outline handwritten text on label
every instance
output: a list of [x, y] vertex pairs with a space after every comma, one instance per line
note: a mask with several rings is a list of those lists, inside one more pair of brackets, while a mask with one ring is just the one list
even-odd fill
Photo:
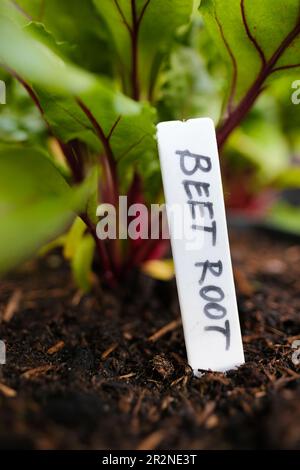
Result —
[[[189, 362], [196, 374], [198, 369], [207, 369], [224, 371], [242, 364], [244, 360], [231, 264], [221, 180], [214, 126], [209, 118], [190, 120], [186, 122], [174, 121], [158, 124], [158, 142], [169, 223], [178, 290]], [[175, 238], [171, 216], [171, 205], [178, 205], [187, 209], [188, 217], [182, 221], [194, 243], [190, 245], [190, 237]]]

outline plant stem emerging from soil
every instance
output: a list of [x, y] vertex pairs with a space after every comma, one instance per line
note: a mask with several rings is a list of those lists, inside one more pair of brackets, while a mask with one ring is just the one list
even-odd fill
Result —
[[[110, 139], [113, 129], [120, 119], [118, 119], [107, 137], [98, 121], [90, 110], [81, 100], [77, 98], [77, 101], [80, 107], [91, 123], [98, 137], [102, 144], [104, 152], [101, 157], [101, 161], [105, 180], [104, 190], [102, 192], [102, 197], [104, 198], [104, 202], [111, 204], [118, 210], [119, 194], [119, 185], [116, 162], [114, 156], [110, 143]], [[108, 249], [111, 260], [112, 269], [114, 272], [116, 278], [120, 275], [121, 269], [121, 253], [119, 239], [111, 240], [107, 244]]]

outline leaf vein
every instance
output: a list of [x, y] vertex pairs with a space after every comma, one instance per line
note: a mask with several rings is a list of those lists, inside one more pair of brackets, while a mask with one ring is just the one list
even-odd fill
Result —
[[122, 10], [118, 2], [118, 0], [113, 0], [116, 7], [123, 21], [123, 22], [128, 30], [131, 36], [132, 33], [132, 30], [128, 22], [127, 21], [123, 11]]
[[138, 20], [138, 24], [140, 24], [149, 5], [151, 1], [152, 0], [147, 0], [143, 7], [139, 17]]
[[262, 62], [262, 66], [265, 66], [266, 62], [266, 58], [261, 46], [251, 32], [248, 23], [245, 10], [245, 5], [244, 0], [241, 0], [240, 7], [241, 5], [241, 10], [243, 23], [248, 37], [250, 41], [251, 41], [258, 52], [260, 56]]
[[237, 82], [237, 63], [233, 53], [227, 40], [224, 33], [222, 25], [217, 15], [216, 10], [214, 14], [215, 15], [215, 19], [219, 29], [220, 34], [226, 49], [231, 59], [233, 67], [233, 73], [231, 87], [228, 103], [228, 110], [231, 110]]

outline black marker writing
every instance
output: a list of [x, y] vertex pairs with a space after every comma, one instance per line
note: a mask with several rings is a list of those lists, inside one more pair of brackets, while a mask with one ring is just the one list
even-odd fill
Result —
[[198, 208], [200, 213], [201, 217], [204, 217], [205, 213], [205, 209], [207, 209], [210, 219], [214, 219], [214, 215], [213, 204], [210, 202], [206, 202], [189, 200], [187, 203], [189, 204], [191, 211], [192, 218], [195, 219], [196, 217], [196, 208]]
[[214, 246], [216, 245], [217, 233], [217, 226], [215, 221], [212, 221], [211, 226], [203, 226], [195, 224], [191, 224], [193, 225], [191, 226], [193, 230], [198, 230], [207, 232], [212, 234], [212, 245]]
[[204, 328], [206, 332], [207, 331], [215, 331], [220, 333], [224, 335], [226, 340], [225, 349], [228, 350], [230, 349], [230, 325], [229, 320], [226, 320], [225, 322], [225, 326], [224, 328], [219, 326], [208, 326]]
[[202, 284], [206, 278], [207, 272], [210, 272], [213, 276], [220, 277], [223, 271], [223, 265], [221, 260], [220, 260], [216, 262], [211, 262], [207, 260], [208, 261], [203, 262], [199, 262], [195, 263], [196, 268], [197, 267], [203, 267], [201, 277], [199, 281], [200, 284]]
[[[190, 209], [191, 218], [195, 222], [190, 225], [193, 230], [202, 231], [211, 235], [211, 243], [214, 248], [217, 243], [217, 225], [213, 203], [209, 200], [211, 187], [206, 181], [198, 181], [195, 175], [201, 173], [201, 179], [204, 179], [205, 174], [209, 173], [212, 168], [211, 158], [207, 156], [196, 154], [187, 149], [184, 150], [177, 150], [175, 153], [180, 156], [180, 168], [183, 174], [190, 176], [194, 175], [194, 178], [189, 180], [185, 179], [182, 182], [185, 193], [188, 198], [187, 203]], [[227, 315], [227, 311], [223, 304], [225, 298], [225, 294], [222, 288], [214, 283], [203, 285], [208, 275], [212, 276], [216, 278], [220, 278], [223, 272], [223, 265], [221, 260], [214, 262], [208, 260], [195, 263], [195, 267], [202, 268], [199, 283], [202, 286], [199, 292], [199, 296], [204, 302], [203, 313], [205, 317], [214, 322], [218, 322], [224, 319]], [[226, 339], [226, 350], [230, 349], [230, 324], [228, 319], [225, 319], [224, 327], [217, 324], [204, 327], [204, 331], [213, 331], [218, 332], [224, 335]], [[208, 218], [210, 222], [205, 221]]]
[[[187, 175], [192, 175], [198, 170], [200, 170], [204, 172], [209, 172], [211, 169], [211, 160], [209, 157], [192, 153], [188, 150], [181, 151], [177, 150], [175, 154], [180, 155], [180, 167], [183, 173]], [[191, 162], [191, 158], [195, 161], [192, 161], [193, 165], [192, 169], [188, 169], [186, 165]]]
[[193, 181], [194, 180], [183, 180], [182, 184], [183, 182], [184, 189], [189, 199], [192, 200], [193, 196], [190, 187], [194, 187], [196, 190], [198, 196], [201, 197], [203, 196], [203, 192], [206, 197], [209, 197], [209, 189], [210, 185], [209, 183]]

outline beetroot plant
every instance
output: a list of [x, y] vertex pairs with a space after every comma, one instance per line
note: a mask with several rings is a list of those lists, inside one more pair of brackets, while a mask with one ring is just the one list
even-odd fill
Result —
[[[139, 237], [134, 240], [111, 239], [103, 240], [97, 235], [97, 206], [101, 203], [112, 204], [118, 212], [119, 195], [127, 195], [128, 206], [137, 203], [149, 204], [163, 201], [155, 136], [155, 125], [159, 120], [187, 118], [207, 114], [215, 117], [226, 193], [229, 205], [247, 206], [249, 186], [268, 187], [299, 186], [299, 169], [290, 170], [287, 146], [279, 130], [280, 125], [268, 115], [270, 102], [274, 103], [276, 92], [273, 82], [291, 83], [300, 70], [300, 8], [298, 0], [278, 1], [238, 0], [143, 0], [2, 0], [0, 7], [0, 58], [2, 78], [8, 85], [7, 105], [1, 106], [0, 123], [1, 134], [0, 157], [0, 272], [4, 273], [38, 251], [61, 245], [65, 257], [70, 260], [76, 281], [82, 289], [89, 289], [92, 268], [105, 280], [113, 286], [136, 267], [163, 256], [168, 247], [166, 240]], [[20, 115], [28, 121], [21, 133], [10, 133], [11, 127], [2, 124], [20, 121]], [[38, 123], [35, 129], [27, 125], [31, 121]], [[6, 108], [10, 109], [10, 116], [5, 116]], [[264, 150], [268, 152], [268, 161], [264, 157]], [[239, 159], [249, 163], [239, 165]]]

